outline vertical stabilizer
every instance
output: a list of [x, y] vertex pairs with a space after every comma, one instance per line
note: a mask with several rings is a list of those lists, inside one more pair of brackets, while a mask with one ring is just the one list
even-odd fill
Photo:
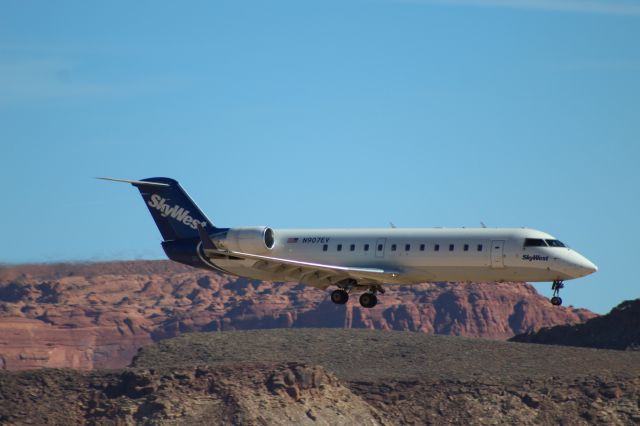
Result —
[[129, 183], [138, 188], [162, 236], [165, 241], [199, 237], [198, 225], [210, 234], [214, 232], [216, 228], [182, 188], [176, 180], [164, 177], [157, 177], [139, 180], [130, 180], [106, 178], [102, 179]]

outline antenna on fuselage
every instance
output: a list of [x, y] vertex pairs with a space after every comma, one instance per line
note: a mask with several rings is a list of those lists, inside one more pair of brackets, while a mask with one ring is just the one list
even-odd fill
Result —
[[487, 227], [483, 221], [480, 222], [482, 228], [487, 228]]
[[397, 228], [395, 224], [394, 223], [390, 221], [389, 223], [390, 227], [394, 229]]

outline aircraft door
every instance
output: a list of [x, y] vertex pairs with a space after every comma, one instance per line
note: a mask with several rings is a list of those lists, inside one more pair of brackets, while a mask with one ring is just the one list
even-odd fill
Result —
[[491, 264], [492, 268], [504, 268], [504, 240], [493, 240], [491, 247]]
[[384, 237], [383, 239], [379, 239], [376, 241], [376, 245], [375, 250], [376, 257], [384, 257], [385, 248], [386, 244], [386, 240]]

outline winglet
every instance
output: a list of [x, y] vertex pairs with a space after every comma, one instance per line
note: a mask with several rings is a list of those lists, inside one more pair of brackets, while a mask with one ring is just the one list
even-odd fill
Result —
[[202, 242], [202, 245], [205, 250], [218, 250], [209, 236], [203, 227], [199, 224], [197, 226], [198, 233], [200, 238]]

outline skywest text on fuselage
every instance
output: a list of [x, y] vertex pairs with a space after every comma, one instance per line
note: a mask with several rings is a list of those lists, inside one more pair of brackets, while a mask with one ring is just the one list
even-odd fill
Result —
[[547, 261], [549, 260], [549, 256], [531, 255], [526, 254], [522, 256], [522, 260], [526, 260], [531, 262], [534, 261]]

